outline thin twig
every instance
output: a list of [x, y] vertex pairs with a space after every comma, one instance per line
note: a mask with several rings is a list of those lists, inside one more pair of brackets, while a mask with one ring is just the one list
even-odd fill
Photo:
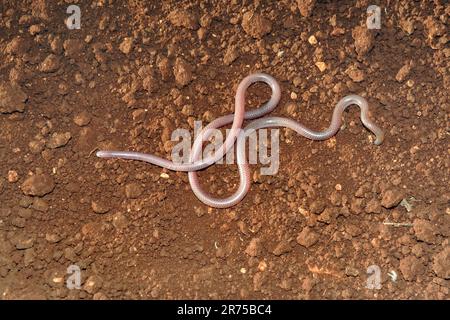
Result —
[[386, 225], [396, 227], [412, 227], [413, 225], [414, 224], [408, 223], [404, 223], [388, 222], [383, 222], [383, 225]]

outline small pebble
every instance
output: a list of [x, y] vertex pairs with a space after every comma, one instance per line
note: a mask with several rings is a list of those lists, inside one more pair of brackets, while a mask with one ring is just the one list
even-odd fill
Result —
[[7, 175], [8, 182], [13, 183], [17, 182], [19, 178], [18, 175], [17, 171], [13, 170], [9, 170], [8, 173], [8, 177]]
[[308, 38], [308, 42], [312, 45], [316, 45], [318, 42], [315, 36], [313, 35]]
[[47, 148], [52, 149], [54, 149], [59, 148], [64, 146], [69, 142], [72, 137], [71, 133], [70, 132], [67, 132], [63, 133], [53, 133], [49, 140], [48, 140], [46, 144]]
[[316, 62], [315, 64], [318, 69], [322, 72], [326, 70], [327, 66], [325, 62], [319, 61], [320, 62]]
[[102, 201], [92, 201], [91, 203], [91, 207], [94, 212], [99, 214], [103, 214], [108, 212], [110, 209], [107, 203]]
[[48, 175], [44, 174], [37, 174], [29, 177], [25, 180], [21, 186], [22, 192], [26, 195], [37, 196], [41, 197], [53, 191], [55, 187], [55, 183], [52, 177]]
[[84, 112], [79, 113], [74, 116], [73, 120], [76, 125], [81, 127], [85, 126], [89, 124], [91, 120], [91, 116], [86, 111], [82, 111]]

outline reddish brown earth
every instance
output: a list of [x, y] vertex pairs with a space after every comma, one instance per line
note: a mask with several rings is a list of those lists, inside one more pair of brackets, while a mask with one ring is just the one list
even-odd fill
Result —
[[[347, 298], [366, 299], [448, 299], [450, 274], [449, 137], [449, 4], [445, 1], [301, 1], [286, 0], [276, 1], [138, 1], [4, 1], [0, 3], [0, 293], [2, 299], [35, 298], [49, 299], [234, 298], [313, 299]], [[191, 128], [194, 119], [206, 122], [233, 111], [233, 97], [239, 80], [257, 70], [273, 75], [282, 85], [282, 100], [273, 114], [290, 117], [318, 130], [328, 126], [335, 103], [346, 94], [357, 93], [368, 98], [374, 119], [387, 132], [383, 145], [374, 147], [372, 135], [361, 125], [357, 108], [351, 108], [344, 116], [345, 127], [333, 139], [315, 143], [282, 128], [280, 137], [281, 163], [277, 176], [259, 176], [259, 166], [252, 166], [255, 181], [244, 201], [229, 209], [211, 209], [199, 202], [190, 190], [186, 173], [174, 173], [142, 162], [98, 159], [93, 151], [112, 148], [143, 151], [169, 157], [172, 143], [169, 139], [173, 128]], [[238, 182], [236, 165], [216, 165], [200, 173], [203, 185], [214, 194], [222, 197], [236, 189]], [[81, 30], [68, 30], [64, 22], [67, 6], [73, 2], [81, 7]], [[382, 9], [381, 30], [369, 30], [365, 27], [368, 5], [377, 3]], [[265, 85], [254, 85], [248, 95], [249, 108], [259, 106], [271, 94]], [[81, 268], [82, 288], [70, 290], [65, 286], [68, 266], [75, 264]], [[366, 289], [368, 266], [377, 265], [381, 271], [381, 290]], [[399, 275], [394, 282], [388, 274], [393, 270]]]

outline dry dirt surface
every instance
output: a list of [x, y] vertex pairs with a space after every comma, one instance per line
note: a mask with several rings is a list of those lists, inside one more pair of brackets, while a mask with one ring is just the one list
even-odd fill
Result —
[[[446, 0], [356, 1], [285, 0], [275, 1], [208, 1], [196, 0], [174, 1], [56, 1], [44, 0], [20, 1], [2, 0], [0, 10], [0, 299], [200, 299], [449, 299], [450, 260], [449, 125], [450, 57], [448, 23], [450, 7]], [[257, 71], [271, 74], [281, 83], [282, 100], [272, 114], [289, 117], [319, 130], [328, 126], [335, 103], [349, 92], [367, 97], [375, 122], [385, 130], [386, 138], [381, 146], [372, 145], [373, 135], [360, 124], [358, 108], [352, 107], [344, 116], [344, 127], [328, 141], [310, 141], [285, 128], [280, 131], [280, 170], [275, 176], [258, 175], [260, 165], [252, 165], [253, 182], [249, 193], [241, 203], [229, 209], [213, 209], [200, 203], [190, 189], [186, 174], [169, 171], [142, 162], [95, 158], [95, 149], [137, 150], [169, 158], [173, 144], [169, 136], [176, 127], [192, 130], [193, 120], [209, 121], [233, 111], [236, 86], [246, 76]], [[236, 165], [215, 165], [199, 173], [203, 186], [214, 195], [223, 197], [234, 192], [239, 182]], [[267, 100], [271, 92], [264, 84], [256, 84], [248, 91], [247, 106], [252, 109]], [[77, 4], [81, 10], [81, 29], [69, 30], [64, 21], [68, 5]], [[381, 8], [381, 29], [367, 29], [367, 7], [373, 3]], [[74, 274], [70, 266], [80, 267], [81, 288], [69, 289], [66, 284]]]

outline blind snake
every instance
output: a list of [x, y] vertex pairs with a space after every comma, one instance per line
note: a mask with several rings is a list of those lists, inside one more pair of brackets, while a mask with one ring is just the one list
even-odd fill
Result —
[[[364, 126], [376, 136], [374, 144], [380, 145], [384, 138], [384, 132], [369, 118], [369, 107], [367, 102], [363, 97], [356, 95], [347, 95], [338, 102], [334, 110], [331, 122], [328, 128], [322, 131], [314, 131], [291, 119], [282, 117], [261, 117], [273, 110], [280, 100], [281, 92], [279, 85], [272, 76], [262, 73], [255, 73], [244, 78], [239, 85], [235, 97], [235, 110], [234, 114], [225, 115], [214, 120], [203, 129], [194, 141], [189, 163], [176, 163], [154, 155], [136, 152], [122, 151], [97, 151], [97, 157], [106, 158], [117, 158], [143, 161], [175, 171], [188, 171], [189, 182], [194, 193], [200, 201], [211, 207], [224, 208], [233, 206], [241, 201], [247, 193], [250, 187], [250, 172], [245, 153], [245, 135], [253, 130], [272, 127], [286, 127], [311, 140], [325, 140], [335, 135], [340, 128], [343, 111], [349, 106], [354, 104], [360, 107], [360, 117]], [[230, 196], [222, 199], [213, 197], [202, 189], [196, 171], [206, 168], [223, 158], [224, 156], [237, 141], [237, 162], [239, 170], [240, 184], [237, 190]], [[263, 82], [270, 86], [272, 93], [270, 100], [259, 108], [245, 111], [245, 93], [249, 86], [256, 82]], [[209, 139], [215, 130], [231, 123], [232, 126], [224, 142], [214, 154], [201, 159], [203, 142]], [[245, 128], [243, 133], [241, 128], [244, 120], [253, 120]]]

